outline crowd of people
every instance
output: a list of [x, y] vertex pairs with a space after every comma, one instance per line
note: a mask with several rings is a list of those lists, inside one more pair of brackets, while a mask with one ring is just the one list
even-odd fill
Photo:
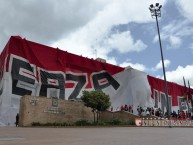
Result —
[[127, 111], [133, 113], [133, 106], [131, 105], [125, 105], [127, 104], [121, 106], [121, 111]]
[[133, 113], [133, 105], [129, 105], [125, 104], [126, 105], [123, 105], [119, 107], [118, 107], [114, 110], [113, 109], [113, 107], [111, 107], [111, 111], [123, 111], [127, 111], [131, 113]]
[[153, 107], [148, 107], [145, 109], [139, 106], [137, 108], [138, 115], [141, 116], [154, 115], [155, 115], [155, 112]]
[[182, 111], [178, 110], [177, 112], [175, 111], [174, 111], [171, 113], [171, 117], [176, 118], [182, 119], [191, 118], [193, 119], [193, 116], [191, 116], [191, 113], [187, 111]]
[[[144, 107], [138, 106], [137, 109], [138, 115], [141, 116], [156, 116], [162, 118], [167, 118], [168, 116], [167, 110], [166, 112], [162, 111], [162, 109], [160, 108], [148, 107]], [[184, 119], [189, 118], [193, 119], [193, 117], [190, 112], [186, 111], [182, 111], [178, 110], [177, 112], [174, 110], [173, 110], [170, 115], [170, 117], [178, 119]], [[127, 111], [131, 113], [133, 113], [133, 105], [129, 105], [125, 104], [126, 105], [123, 105], [114, 109], [115, 108], [111, 107], [111, 111]]]
[[[145, 109], [141, 108], [143, 107], [138, 106], [137, 111], [138, 111], [138, 115], [141, 116], [149, 116], [147, 115], [156, 116], [162, 118], [166, 118], [168, 117], [168, 113], [167, 111], [165, 112], [163, 111], [159, 108], [156, 109], [152, 107], [150, 107], [152, 108], [148, 107]], [[178, 110], [177, 112], [174, 110], [173, 110], [170, 115], [170, 117], [178, 119], [184, 119], [189, 118], [193, 119], [193, 116], [191, 116], [191, 113], [187, 111], [182, 111]]]

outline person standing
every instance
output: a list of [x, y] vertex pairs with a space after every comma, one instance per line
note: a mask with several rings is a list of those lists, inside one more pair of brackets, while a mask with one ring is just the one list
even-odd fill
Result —
[[16, 122], [15, 123], [16, 127], [18, 127], [19, 121], [19, 114], [17, 112], [16, 118]]

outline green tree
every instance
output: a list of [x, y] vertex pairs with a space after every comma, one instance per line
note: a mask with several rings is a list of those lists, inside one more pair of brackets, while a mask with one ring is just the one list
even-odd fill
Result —
[[101, 111], [104, 111], [109, 108], [111, 104], [109, 95], [108, 95], [101, 91], [83, 91], [83, 95], [81, 97], [82, 100], [85, 104], [85, 106], [93, 108], [92, 109], [93, 114], [94, 112], [94, 123], [96, 120], [95, 114], [97, 114], [97, 121], [98, 123], [99, 116]]

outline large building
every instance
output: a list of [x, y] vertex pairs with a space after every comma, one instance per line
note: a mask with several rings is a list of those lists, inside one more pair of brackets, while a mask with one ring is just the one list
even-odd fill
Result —
[[[0, 124], [8, 125], [9, 124], [13, 125], [15, 121], [15, 116], [19, 111], [20, 97], [26, 95], [52, 97], [56, 97], [59, 99], [69, 100], [71, 99], [75, 100], [81, 97], [83, 90], [100, 90], [110, 95], [113, 109], [113, 111], [118, 111], [123, 104], [132, 105], [133, 107], [134, 114], [137, 114], [137, 106], [161, 108], [164, 111], [166, 111], [166, 101], [164, 81], [147, 75], [145, 72], [139, 71], [132, 68], [124, 68], [107, 63], [103, 61], [99, 61], [87, 58], [66, 52], [59, 49], [53, 48], [23, 39], [17, 36], [12, 36], [5, 47], [0, 56]], [[193, 91], [192, 89], [187, 89], [189, 93], [188, 97], [184, 97], [184, 87], [174, 83], [168, 82], [169, 104], [171, 110], [192, 109], [191, 102], [192, 100], [191, 95]], [[185, 109], [184, 105], [188, 106]]]

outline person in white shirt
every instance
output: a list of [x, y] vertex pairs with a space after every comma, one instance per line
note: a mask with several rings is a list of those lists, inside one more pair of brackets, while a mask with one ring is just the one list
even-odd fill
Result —
[[143, 110], [141, 114], [141, 116], [146, 116], [146, 112]]
[[146, 111], [146, 115], [150, 115], [150, 113], [148, 109]]

